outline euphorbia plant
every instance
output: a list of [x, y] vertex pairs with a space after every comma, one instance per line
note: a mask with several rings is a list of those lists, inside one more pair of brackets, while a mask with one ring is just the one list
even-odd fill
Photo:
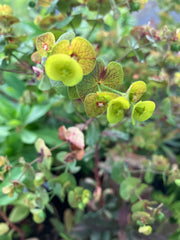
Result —
[[[1, 67], [5, 84], [0, 87], [0, 125], [1, 138], [0, 143], [0, 167], [0, 190], [0, 216], [3, 221], [0, 225], [0, 235], [6, 234], [7, 240], [18, 237], [25, 240], [23, 225], [40, 224], [37, 231], [45, 226], [51, 234], [46, 224], [51, 224], [61, 238], [66, 239], [87, 239], [91, 238], [106, 239], [123, 238], [126, 234], [124, 228], [128, 225], [127, 232], [134, 237], [153, 234], [159, 231], [154, 223], [163, 221], [164, 217], [159, 200], [169, 207], [176, 197], [174, 192], [168, 200], [163, 198], [159, 193], [152, 198], [152, 188], [156, 195], [155, 185], [159, 179], [170, 184], [174, 183], [179, 186], [180, 173], [177, 164], [171, 166], [168, 159], [161, 153], [165, 150], [170, 159], [174, 157], [169, 146], [179, 144], [170, 140], [179, 133], [175, 128], [178, 117], [174, 113], [178, 108], [178, 97], [169, 93], [179, 85], [178, 68], [172, 64], [178, 63], [179, 31], [167, 27], [161, 30], [150, 25], [132, 27], [131, 12], [141, 9], [145, 6], [147, 0], [130, 0], [126, 1], [116, 0], [92, 0], [50, 1], [32, 0], [27, 4], [31, 17], [28, 30], [33, 26], [34, 31], [26, 36], [28, 41], [22, 40], [22, 36], [16, 38], [16, 34], [11, 25], [20, 21], [12, 15], [12, 11], [9, 7], [2, 5], [0, 16], [2, 20], [0, 47], [3, 51]], [[158, 115], [151, 119], [155, 109], [155, 101]], [[172, 210], [178, 220], [175, 209], [179, 206], [174, 204]], [[161, 181], [158, 187], [165, 186]], [[161, 104], [160, 97], [165, 97]], [[163, 129], [159, 130], [162, 123]], [[33, 24], [31, 20], [35, 16]], [[32, 232], [28, 236], [34, 236]]]
[[[72, 99], [81, 99], [84, 104], [86, 112], [89, 117], [95, 117], [102, 114], [107, 110], [107, 120], [111, 123], [116, 123], [121, 121], [124, 116], [123, 110], [129, 109], [130, 105], [138, 101], [146, 91], [146, 84], [141, 81], [133, 82], [125, 94], [115, 89], [122, 84], [124, 75], [122, 67], [118, 62], [110, 62], [106, 67], [102, 59], [96, 59], [96, 55], [92, 45], [87, 40], [80, 37], [76, 37], [69, 42], [67, 33], [67, 41], [66, 39], [66, 33], [55, 42], [55, 38], [51, 32], [38, 36], [36, 42], [36, 47], [40, 56], [46, 56], [48, 60], [45, 60], [45, 73], [51, 80], [60, 81], [66, 86], [71, 87], [71, 94], [73, 90], [75, 97]], [[138, 103], [133, 107], [132, 120], [133, 124], [135, 123], [134, 118], [137, 120], [144, 121], [151, 117], [155, 108], [155, 104], [153, 102], [149, 101], [150, 102]], [[137, 113], [141, 106], [145, 109], [140, 112], [141, 118]], [[106, 93], [102, 91], [106, 89]]]

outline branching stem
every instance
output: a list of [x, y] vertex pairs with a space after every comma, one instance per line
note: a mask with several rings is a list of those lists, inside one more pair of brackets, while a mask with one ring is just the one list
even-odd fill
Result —
[[122, 96], [125, 96], [125, 93], [123, 93], [114, 89], [103, 84], [101, 84], [102, 87], [110, 91]]
[[4, 213], [4, 211], [3, 213], [0, 209], [0, 217], [13, 229], [19, 234], [20, 238], [20, 240], [25, 240], [24, 233], [22, 230], [12, 223]]
[[0, 68], [0, 71], [4, 71], [9, 72], [20, 74], [33, 75], [33, 73], [31, 73], [19, 71], [12, 69], [6, 69]]

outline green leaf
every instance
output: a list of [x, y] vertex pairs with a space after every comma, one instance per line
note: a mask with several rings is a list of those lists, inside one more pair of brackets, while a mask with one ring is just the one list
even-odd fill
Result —
[[72, 20], [72, 24], [75, 29], [79, 27], [81, 23], [82, 19], [82, 14], [76, 14], [75, 16], [74, 14], [74, 19]]
[[145, 182], [149, 184], [153, 182], [154, 178], [154, 173], [153, 173], [151, 168], [148, 168], [146, 171], [145, 175], [144, 176], [144, 180], [147, 181]]
[[14, 223], [17, 223], [25, 219], [29, 214], [29, 209], [27, 207], [21, 206], [15, 206], [11, 212], [9, 216], [9, 220]]
[[108, 139], [114, 142], [124, 141], [128, 141], [130, 137], [129, 134], [118, 130], [113, 129], [111, 130], [105, 130], [103, 136], [104, 137], [106, 138], [106, 135]]
[[51, 81], [52, 86], [55, 90], [58, 95], [62, 94], [64, 96], [68, 97], [68, 90], [67, 92], [68, 87], [63, 84], [63, 82], [59, 81], [55, 81], [51, 79], [50, 81]]
[[21, 139], [23, 143], [29, 144], [33, 144], [37, 138], [37, 135], [33, 132], [30, 131], [26, 129], [23, 129], [21, 132]]
[[141, 211], [145, 211], [146, 206], [150, 205], [149, 204], [149, 201], [147, 200], [142, 200], [140, 201], [139, 201], [133, 204], [131, 208], [131, 211], [134, 212]]
[[22, 174], [21, 169], [20, 167], [15, 167], [11, 169], [11, 174], [8, 174], [5, 178], [3, 182], [1, 182], [0, 187], [0, 197], [1, 201], [0, 202], [0, 206], [5, 206], [9, 204], [11, 204], [18, 198], [18, 194], [16, 193], [14, 193], [13, 197], [8, 197], [8, 195], [2, 193], [2, 188], [8, 185], [11, 179], [16, 180], [14, 179], [18, 179], [21, 175]]
[[0, 137], [1, 135], [0, 139], [0, 143], [4, 141], [6, 137], [10, 134], [9, 129], [10, 131], [11, 127], [5, 126], [0, 126]]
[[12, 130], [10, 135], [6, 137], [6, 147], [7, 145], [5, 152], [4, 151], [5, 156], [7, 153], [8, 157], [12, 156], [14, 161], [15, 161], [19, 160], [15, 157], [20, 156], [20, 152], [22, 152], [22, 149], [23, 145], [20, 138], [20, 134], [14, 131], [13, 132]]
[[46, 76], [42, 76], [44, 77], [42, 78], [38, 87], [40, 90], [45, 91], [50, 90], [52, 87], [51, 83], [49, 78], [45, 75]]
[[20, 121], [24, 123], [24, 122], [26, 119], [30, 111], [31, 110], [29, 105], [20, 104], [18, 107], [17, 112], [16, 118], [20, 120]]
[[175, 183], [179, 188], [180, 186], [180, 179], [176, 179], [175, 182]]
[[172, 113], [171, 99], [170, 98], [167, 98], [163, 99], [163, 100], [160, 105], [160, 109], [165, 116], [167, 116], [168, 119], [167, 120], [168, 123], [174, 126], [176, 125], [175, 118], [175, 117]]
[[93, 121], [95, 122], [93, 122], [90, 124], [89, 124], [86, 137], [86, 144], [91, 147], [95, 145], [98, 142], [100, 134], [99, 124], [98, 126], [97, 122]]
[[124, 179], [123, 173], [124, 171], [124, 163], [119, 161], [117, 161], [113, 164], [112, 169], [111, 175], [113, 180], [117, 183], [121, 183]]
[[33, 106], [28, 116], [27, 117], [26, 121], [25, 119], [25, 124], [27, 125], [37, 120], [43, 116], [47, 113], [51, 106], [50, 102], [49, 104], [45, 105], [37, 105]]
[[60, 183], [63, 188], [67, 191], [72, 190], [76, 187], [76, 180], [73, 175], [72, 175], [68, 173], [62, 173], [61, 175], [51, 180], [51, 182]]
[[35, 176], [35, 171], [33, 167], [25, 164], [26, 165], [22, 168], [22, 172], [23, 171], [25, 172], [24, 177], [23, 183], [27, 186], [26, 187], [30, 189], [30, 190], [34, 190], [34, 183], [33, 183]]
[[58, 41], [57, 39], [56, 44], [63, 40], [69, 40], [70, 41], [74, 39], [75, 37], [75, 33], [73, 32], [67, 32], [63, 34], [58, 38]]
[[44, 126], [44, 128], [39, 129], [33, 132], [40, 138], [45, 139], [45, 143], [49, 145], [54, 146], [60, 144], [62, 142], [58, 137], [58, 135], [57, 128], [51, 128], [47, 126]]
[[136, 194], [134, 193], [131, 198], [131, 203], [133, 203], [138, 199], [138, 195], [139, 196], [142, 194], [143, 190], [147, 188], [147, 185], [143, 183], [141, 183], [139, 187], [136, 187]]
[[70, 17], [66, 17], [64, 20], [56, 22], [55, 25], [56, 28], [59, 29], [60, 29], [66, 26], [73, 20], [74, 16], [68, 16]]
[[135, 188], [136, 190], [137, 185], [138, 185], [141, 183], [140, 179], [133, 177], [128, 177], [121, 183], [120, 188], [120, 196], [125, 200], [130, 200], [132, 195], [133, 195], [134, 191]]
[[16, 107], [15, 103], [14, 105], [9, 101], [1, 96], [0, 97], [0, 116], [1, 116], [5, 119], [10, 120], [14, 118], [15, 118], [16, 114]]
[[47, 10], [46, 14], [53, 13], [51, 12], [55, 11], [57, 4], [59, 0], [53, 0], [53, 1], [50, 6]]
[[50, 218], [50, 221], [53, 226], [59, 234], [59, 235], [64, 232], [65, 232], [63, 223], [61, 223], [61, 221], [59, 219], [55, 218]]

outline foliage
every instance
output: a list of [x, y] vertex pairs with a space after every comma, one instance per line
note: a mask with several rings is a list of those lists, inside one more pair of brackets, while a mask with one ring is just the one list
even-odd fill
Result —
[[135, 16], [144, 12], [149, 4], [147, 0], [72, 0], [68, 1], [48, 0], [11, 1], [2, 0], [0, 7], [0, 121], [0, 238], [7, 240], [22, 239], [45, 239], [45, 236], [69, 240], [128, 239], [166, 239], [179, 240], [180, 212], [179, 196], [180, 176], [179, 161], [180, 133], [179, 129], [180, 123], [180, 72], [180, 34], [179, 23], [174, 20], [171, 11], [179, 12], [179, 1], [157, 1], [160, 9], [160, 21], [156, 27], [152, 21], [145, 25], [137, 26], [135, 22]]

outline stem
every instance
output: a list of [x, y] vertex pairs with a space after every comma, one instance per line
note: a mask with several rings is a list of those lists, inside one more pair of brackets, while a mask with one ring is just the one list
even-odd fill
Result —
[[4, 71], [9, 72], [20, 74], [33, 75], [32, 73], [24, 72], [19, 71], [11, 69], [6, 69], [0, 68], [0, 71]]
[[[22, 61], [15, 55], [12, 53], [11, 52], [11, 56], [15, 58], [19, 63], [25, 67], [26, 70], [27, 66], [23, 61]], [[30, 66], [28, 66], [28, 67], [31, 72], [32, 70], [32, 73], [34, 73]]]
[[127, 118], [124, 118], [123, 120], [115, 124], [110, 127], [107, 128], [109, 129], [105, 129], [105, 130], [101, 132], [101, 136], [105, 135], [103, 136], [109, 136], [109, 130], [116, 128], [121, 125], [125, 123], [124, 122], [128, 121], [127, 120]]
[[13, 102], [18, 103], [18, 100], [9, 95], [5, 92], [4, 93], [1, 89], [0, 91], [0, 95], [2, 95], [9, 99], [9, 100]]
[[95, 178], [97, 186], [98, 187], [100, 187], [101, 186], [100, 181], [99, 173], [98, 172], [99, 158], [99, 140], [95, 146], [95, 163], [94, 170]]
[[[95, 159], [94, 172], [96, 184], [97, 188], [101, 188], [101, 183], [99, 173], [98, 169], [99, 171], [99, 164], [100, 160], [99, 155], [99, 145], [100, 139], [99, 139], [95, 146], [95, 156], [94, 154]], [[101, 192], [100, 201], [100, 208], [104, 207], [103, 206], [103, 196]]]
[[41, 159], [39, 158], [41, 157], [37, 157], [37, 158], [33, 160], [30, 164], [31, 165], [32, 165]]
[[97, 24], [98, 17], [100, 8], [100, 4], [99, 3], [98, 8], [96, 18], [95, 24], [93, 26], [86, 38], [88, 40], [93, 32]]
[[13, 229], [19, 234], [21, 240], [25, 240], [24, 233], [23, 231], [11, 222], [10, 221], [6, 215], [0, 210], [0, 217]]
[[97, 21], [96, 21], [91, 30], [87, 36], [86, 39], [88, 40], [93, 32], [97, 24]]
[[101, 84], [102, 87], [106, 89], [119, 95], [123, 96], [126, 94], [124, 93], [123, 93], [114, 89], [112, 89], [112, 88], [107, 86], [103, 84]]
[[[30, 166], [37, 162], [41, 159], [41, 155], [40, 157], [38, 157], [28, 164], [18, 179], [19, 182], [27, 171]], [[68, 143], [66, 142], [64, 142], [56, 146], [51, 148], [50, 151], [53, 151], [66, 144]]]
[[68, 143], [66, 142], [64, 142], [54, 147], [50, 148], [50, 151], [53, 151], [57, 149], [66, 144]]
[[129, 53], [138, 49], [140, 49], [146, 46], [150, 45], [150, 43], [147, 43], [142, 46], [135, 49], [136, 45], [137, 45], [139, 41], [137, 41], [137, 42], [134, 47], [134, 48], [132, 48], [120, 58], [117, 60], [115, 61], [117, 62], [121, 62]]
[[86, 122], [87, 121], [86, 118], [83, 117], [79, 112], [75, 111], [75, 113], [82, 121]]
[[134, 50], [135, 49], [130, 49], [129, 51], [120, 58], [117, 60], [115, 61], [117, 62], [121, 62], [128, 54]]
[[96, 86], [98, 87], [98, 91], [101, 92], [102, 92], [99, 84]]
[[140, 202], [142, 200], [141, 196], [136, 192], [136, 189], [132, 190], [134, 191], [134, 193]]
[[95, 119], [93, 118], [89, 118], [91, 119], [88, 119], [81, 129], [82, 131], [86, 129], [89, 124]]

